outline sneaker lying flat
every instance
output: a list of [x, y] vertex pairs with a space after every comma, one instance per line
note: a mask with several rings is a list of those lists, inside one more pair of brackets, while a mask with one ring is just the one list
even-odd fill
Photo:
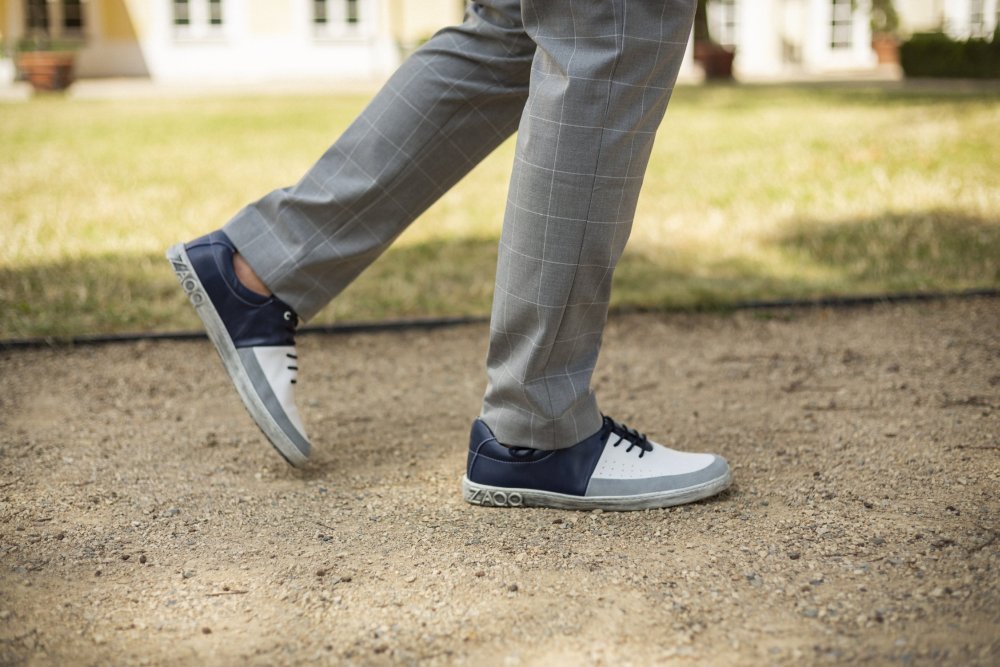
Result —
[[487, 506], [514, 507], [547, 507], [582, 510], [635, 510], [664, 507], [693, 502], [719, 493], [731, 484], [731, 470], [726, 460], [716, 455], [678, 452], [648, 440], [645, 435], [605, 417], [601, 431], [569, 448], [551, 451], [511, 447], [500, 444], [484, 422], [476, 419], [472, 428], [466, 475], [462, 479], [463, 497], [470, 503]]
[[298, 368], [294, 340], [298, 317], [292, 309], [275, 296], [261, 296], [241, 284], [233, 268], [234, 245], [223, 232], [217, 231], [186, 244], [177, 244], [167, 251], [166, 256], [201, 320], [245, 406], [264, 434], [288, 463], [297, 466], [306, 462], [311, 448], [294, 400], [294, 388]]

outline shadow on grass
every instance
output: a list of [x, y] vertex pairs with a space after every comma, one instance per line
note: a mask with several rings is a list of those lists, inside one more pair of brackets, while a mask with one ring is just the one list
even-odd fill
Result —
[[1000, 283], [1000, 217], [990, 219], [960, 214], [946, 210], [933, 210], [912, 214], [887, 214], [879, 218], [830, 222], [801, 221], [785, 236], [778, 241], [780, 247], [798, 261], [827, 268], [849, 283], [879, 285], [889, 290], [932, 289], [942, 285], [955, 287], [994, 286]]
[[[16, 268], [0, 267], [0, 339], [130, 332], [198, 330], [202, 326], [185, 299], [166, 260], [161, 253], [141, 254], [111, 254]], [[455, 239], [437, 243], [393, 248], [376, 263], [311, 323], [380, 320], [390, 318], [447, 315], [484, 314], [489, 312], [496, 260], [497, 239]]]
[[[614, 305], [619, 308], [658, 309], [687, 308], [722, 308], [742, 301], [899, 292], [953, 290], [1000, 286], [1000, 220], [972, 217], [945, 209], [914, 214], [886, 214], [877, 218], [830, 221], [802, 220], [787, 224], [783, 235], [761, 241], [759, 253], [729, 257], [695, 249], [684, 252], [669, 248], [632, 248], [626, 253], [615, 276]], [[0, 338], [200, 329], [200, 325], [180, 291], [165, 260], [158, 254], [108, 255], [15, 269], [0, 269]], [[413, 317], [485, 315], [490, 311], [498, 241], [494, 238], [460, 238], [392, 248], [311, 323], [317, 324]]]
[[761, 241], [759, 254], [730, 257], [692, 253], [673, 253], [669, 249], [628, 251], [615, 274], [614, 303], [620, 307], [646, 309], [693, 308], [723, 308], [739, 302], [775, 299], [794, 299], [913, 292], [945, 291], [1000, 287], [1000, 219], [988, 219], [945, 210], [935, 210], [911, 214], [885, 214], [880, 217], [829, 221], [799, 220], [787, 223], [781, 235]]

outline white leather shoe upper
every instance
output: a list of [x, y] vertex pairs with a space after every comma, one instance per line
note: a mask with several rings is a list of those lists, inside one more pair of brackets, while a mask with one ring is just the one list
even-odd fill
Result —
[[252, 348], [253, 353], [261, 369], [268, 380], [274, 394], [289, 420], [302, 436], [306, 438], [305, 430], [295, 400], [294, 390], [298, 369], [295, 346], [263, 346]]
[[618, 434], [612, 432], [591, 478], [606, 479], [636, 479], [686, 474], [696, 472], [710, 466], [716, 458], [712, 454], [690, 453], [672, 450], [649, 440], [652, 449], [639, 455], [642, 450], [637, 445], [629, 451], [630, 441], [621, 438]]

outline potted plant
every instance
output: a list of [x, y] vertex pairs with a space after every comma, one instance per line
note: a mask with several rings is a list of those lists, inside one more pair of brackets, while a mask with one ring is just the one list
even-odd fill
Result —
[[707, 6], [710, 0], [699, 0], [697, 5], [694, 24], [694, 60], [701, 65], [705, 73], [706, 79], [719, 80], [729, 80], [733, 78], [733, 63], [735, 56], [735, 50], [724, 46], [714, 41], [710, 34], [707, 13]]
[[76, 52], [81, 46], [80, 41], [53, 41], [45, 35], [35, 35], [21, 40], [18, 46], [16, 57], [16, 66], [22, 77], [29, 82], [36, 91], [64, 91], [73, 81]]
[[871, 7], [870, 22], [872, 38], [872, 47], [876, 54], [879, 64], [899, 64], [899, 41], [898, 37], [899, 19], [892, 0], [871, 0]]

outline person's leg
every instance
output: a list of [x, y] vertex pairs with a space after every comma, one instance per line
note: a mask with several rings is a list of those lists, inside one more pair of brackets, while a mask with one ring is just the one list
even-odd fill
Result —
[[519, 130], [515, 167], [501, 241], [488, 361], [489, 381], [481, 417], [472, 426], [462, 496], [472, 504], [512, 507], [537, 506], [576, 509], [631, 510], [671, 506], [713, 496], [729, 486], [732, 474], [726, 460], [713, 454], [674, 451], [599, 413], [590, 383], [606, 319], [612, 274], [629, 234], [638, 194], [655, 134], [668, 101], [691, 29], [695, 0], [618, 0], [555, 3], [544, 0], [523, 0], [525, 30], [538, 43], [529, 94]]
[[518, 0], [489, 0], [472, 4], [466, 23], [441, 31], [408, 58], [355, 121], [294, 187], [276, 190], [243, 210], [223, 228], [262, 282], [307, 321], [344, 288], [385, 249], [419, 215], [515, 131], [526, 98], [534, 44], [523, 32]]
[[523, 18], [527, 34], [537, 43], [528, 97], [519, 128], [513, 175], [501, 240], [488, 360], [489, 382], [481, 417], [502, 444], [539, 449], [560, 449], [579, 443], [602, 428], [602, 418], [590, 385], [606, 320], [612, 274], [628, 238], [637, 200], [656, 131], [668, 103], [690, 33], [695, 0], [617, 0], [557, 3], [546, 0], [523, 0]]
[[186, 244], [177, 244], [166, 255], [201, 319], [248, 411], [275, 448], [293, 465], [304, 463], [311, 449], [295, 405], [294, 392], [298, 363], [293, 339], [299, 316], [309, 319], [378, 256], [405, 227], [515, 130], [526, 96], [534, 43], [522, 30], [519, 0], [485, 0], [472, 4], [465, 24], [439, 32], [403, 64], [358, 118], [295, 187], [278, 190], [240, 212], [224, 229]]

